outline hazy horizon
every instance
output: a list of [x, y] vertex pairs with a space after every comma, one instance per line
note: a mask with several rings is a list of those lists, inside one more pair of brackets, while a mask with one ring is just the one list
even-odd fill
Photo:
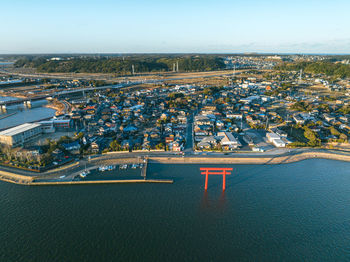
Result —
[[190, 52], [184, 52], [180, 53], [168, 52], [126, 52], [120, 53], [122, 52], [108, 53], [109, 52], [103, 53], [88, 53], [70, 52], [62, 53], [58, 52], [56, 53], [0, 53], [0, 59], [2, 55], [3, 56], [19, 56], [23, 55], [34, 56], [36, 55], [47, 56], [61, 55], [66, 56], [72, 55], [73, 56], [92, 56], [97, 55], [106, 56], [110, 55], [111, 56], [134, 55], [230, 55], [234, 56], [245, 55], [276, 55], [280, 56], [295, 55], [310, 55], [333, 56], [350, 56], [350, 52], [348, 53], [295, 53], [297, 52], [291, 53], [281, 53], [275, 52], [277, 53], [261, 52], [247, 52], [243, 53], [233, 52], [232, 53], [226, 52], [196, 52], [198, 53]]
[[96, 1], [86, 0], [51, 2], [40, 0], [27, 1], [16, 0], [0, 4], [3, 25], [0, 29], [2, 40], [0, 44], [0, 54], [76, 54], [185, 53], [239, 54], [243, 53], [292, 54], [350, 54], [350, 38], [347, 34], [350, 22], [347, 18], [350, 2], [343, 0], [336, 0], [332, 2], [310, 0], [306, 2], [298, 0], [292, 2], [247, 0], [230, 1], [226, 0], [211, 1], [205, 0], [180, 1], [168, 2], [156, 0], [147, 1], [135, 0], [126, 2], [106, 0]]

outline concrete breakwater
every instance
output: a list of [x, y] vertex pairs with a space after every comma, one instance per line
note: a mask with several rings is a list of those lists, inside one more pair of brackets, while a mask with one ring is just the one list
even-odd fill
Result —
[[173, 183], [173, 180], [169, 179], [146, 179], [148, 180], [140, 179], [133, 179], [129, 180], [105, 180], [85, 181], [62, 181], [42, 182], [34, 182], [27, 184], [30, 185], [38, 186], [49, 185], [75, 185], [94, 184], [116, 184], [137, 183], [164, 183], [169, 184]]
[[35, 177], [19, 175], [11, 172], [0, 171], [0, 180], [11, 183], [22, 185], [38, 186], [51, 185], [72, 185], [95, 184], [118, 184], [123, 183], [121, 184], [132, 183], [163, 183], [170, 184], [174, 181], [170, 179], [134, 179], [112, 180], [103, 180], [81, 181], [35, 181]]
[[29, 184], [33, 182], [33, 177], [29, 176], [26, 176], [13, 173], [12, 172], [0, 171], [0, 180], [12, 183], [21, 184]]
[[337, 154], [333, 153], [325, 152], [305, 152], [283, 156], [249, 157], [185, 157], [150, 157], [149, 159], [150, 163], [189, 164], [284, 164], [296, 162], [308, 159], [312, 159], [316, 158], [323, 159], [337, 160], [350, 162], [350, 155]]

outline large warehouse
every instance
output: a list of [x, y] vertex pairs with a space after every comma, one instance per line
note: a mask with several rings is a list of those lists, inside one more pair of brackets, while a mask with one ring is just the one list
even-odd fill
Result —
[[40, 124], [36, 123], [27, 123], [20, 125], [0, 132], [0, 143], [14, 147], [22, 146], [33, 139], [39, 137], [42, 132], [42, 129]]

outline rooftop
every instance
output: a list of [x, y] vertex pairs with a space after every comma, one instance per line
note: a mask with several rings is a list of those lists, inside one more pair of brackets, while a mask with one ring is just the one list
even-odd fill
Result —
[[26, 123], [21, 125], [5, 130], [0, 132], [0, 136], [13, 136], [15, 135], [40, 126], [40, 124], [36, 123]]

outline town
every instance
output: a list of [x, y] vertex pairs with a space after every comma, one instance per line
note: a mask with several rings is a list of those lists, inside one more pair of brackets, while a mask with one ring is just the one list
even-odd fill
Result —
[[[12, 115], [6, 111], [11, 104], [24, 103], [24, 108], [32, 107], [36, 99], [46, 100], [47, 106], [57, 110], [55, 116], [3, 128], [0, 132], [1, 154], [1, 163], [5, 165], [39, 171], [45, 170], [88, 157], [115, 152], [128, 152], [169, 153], [183, 155], [209, 155], [276, 154], [290, 151], [294, 148], [321, 148], [343, 150], [349, 150], [350, 118], [350, 84], [349, 77], [336, 77], [321, 73], [312, 73], [301, 70], [285, 70], [286, 64], [313, 63], [327, 59], [323, 56], [276, 56], [231, 56], [222, 58], [225, 68], [219, 73], [213, 75], [185, 76], [177, 77], [179, 64], [174, 64], [172, 77], [165, 78], [160, 75], [136, 75], [132, 66], [131, 75], [117, 78], [112, 83], [106, 79], [102, 80], [45, 78], [25, 78], [6, 74], [5, 67], [2, 72], [1, 95], [12, 99], [1, 102], [2, 119]], [[347, 64], [350, 60], [340, 60], [340, 64]], [[49, 60], [59, 61], [62, 59], [53, 57]]]

